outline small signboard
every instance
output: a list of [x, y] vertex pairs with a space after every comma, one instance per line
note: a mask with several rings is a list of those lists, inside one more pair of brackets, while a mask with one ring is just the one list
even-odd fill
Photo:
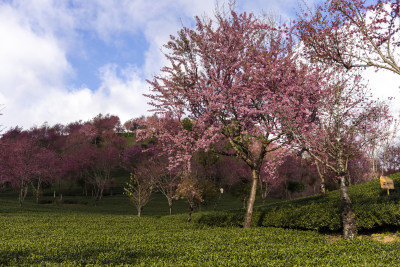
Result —
[[389, 196], [389, 189], [394, 189], [394, 184], [393, 179], [390, 178], [385, 176], [381, 176], [380, 179], [381, 188], [383, 189], [387, 189], [387, 192]]

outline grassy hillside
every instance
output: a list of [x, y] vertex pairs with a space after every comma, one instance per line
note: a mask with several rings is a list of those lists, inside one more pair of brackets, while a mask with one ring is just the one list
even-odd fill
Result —
[[[336, 190], [323, 195], [316, 195], [308, 197], [271, 203], [264, 206], [258, 206], [253, 219], [254, 225], [267, 226], [324, 231], [341, 231], [340, 208], [340, 192]], [[395, 228], [400, 226], [400, 173], [389, 176], [394, 180], [395, 186], [395, 190], [390, 190], [390, 194], [388, 197], [386, 191], [381, 189], [379, 179], [371, 181], [366, 183], [350, 186], [349, 191], [354, 207], [359, 231], [371, 231], [380, 229]], [[222, 213], [212, 213], [204, 214], [199, 220], [200, 223], [209, 225], [222, 226], [241, 226], [244, 218], [244, 211], [233, 211]]]

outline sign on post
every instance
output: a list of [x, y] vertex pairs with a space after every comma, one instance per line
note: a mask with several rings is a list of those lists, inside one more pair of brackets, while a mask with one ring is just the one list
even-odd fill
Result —
[[389, 196], [389, 189], [394, 189], [394, 186], [393, 179], [390, 178], [385, 176], [381, 176], [380, 179], [381, 188], [383, 189], [387, 189], [387, 193]]

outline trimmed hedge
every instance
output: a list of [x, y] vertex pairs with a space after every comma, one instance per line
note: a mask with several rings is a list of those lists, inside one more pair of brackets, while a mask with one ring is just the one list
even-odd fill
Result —
[[[245, 211], [239, 211], [225, 212], [219, 211], [217, 212], [203, 212], [197, 221], [198, 223], [203, 224], [210, 226], [227, 227], [242, 227], [245, 217]], [[254, 212], [252, 219], [252, 226], [261, 226], [263, 218], [263, 212]]]
[[[316, 195], [308, 197], [268, 204], [264, 206], [257, 207], [253, 219], [253, 225], [279, 227], [286, 228], [310, 230], [339, 232], [342, 228], [340, 216], [340, 194], [339, 190], [335, 190], [324, 195]], [[400, 172], [389, 176], [394, 180], [395, 186], [395, 190], [391, 190], [388, 197], [386, 191], [381, 189], [379, 179], [371, 181], [366, 183], [350, 186], [349, 191], [355, 211], [359, 231], [368, 231], [380, 228], [400, 227]], [[210, 213], [204, 214], [199, 218], [198, 223], [213, 226], [242, 226], [245, 210], [236, 211], [221, 213]]]

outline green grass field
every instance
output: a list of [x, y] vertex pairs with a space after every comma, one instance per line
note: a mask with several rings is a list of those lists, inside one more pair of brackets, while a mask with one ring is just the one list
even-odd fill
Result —
[[[104, 198], [96, 208], [91, 204], [93, 199], [66, 195], [62, 199], [71, 204], [35, 204], [31, 197], [26, 200], [22, 209], [18, 207], [17, 197], [14, 192], [7, 191], [0, 194], [0, 264], [7, 266], [29, 266], [33, 265], [50, 266], [109, 265], [170, 266], [336, 266], [390, 266], [400, 265], [400, 247], [398, 242], [385, 243], [374, 240], [370, 235], [359, 240], [349, 241], [340, 240], [315, 232], [277, 228], [261, 227], [246, 229], [235, 227], [213, 227], [196, 223], [203, 213], [199, 212], [194, 214], [194, 222], [186, 224], [186, 202], [177, 200], [174, 209], [175, 215], [167, 215], [167, 202], [161, 195], [155, 194], [152, 200], [144, 210], [144, 217], [137, 218], [135, 209], [123, 194]], [[221, 200], [219, 210], [239, 209], [243, 203], [226, 193]], [[51, 196], [44, 196], [42, 200], [51, 199]], [[203, 210], [211, 210], [213, 207], [203, 207]]]

